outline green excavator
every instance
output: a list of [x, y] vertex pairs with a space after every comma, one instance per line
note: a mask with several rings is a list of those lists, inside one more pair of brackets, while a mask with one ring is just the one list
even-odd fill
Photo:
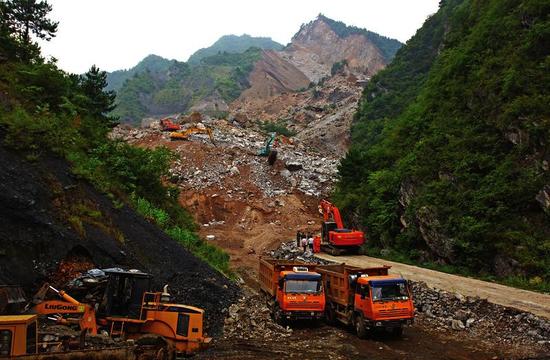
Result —
[[265, 146], [258, 152], [259, 157], [260, 156], [267, 156], [269, 165], [273, 165], [275, 162], [277, 158], [277, 150], [273, 149], [273, 148], [276, 144], [276, 132], [272, 132], [266, 140]]

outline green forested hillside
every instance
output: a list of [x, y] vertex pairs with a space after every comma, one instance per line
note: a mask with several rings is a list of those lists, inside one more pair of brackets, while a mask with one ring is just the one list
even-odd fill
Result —
[[167, 71], [175, 60], [169, 60], [159, 56], [152, 54], [146, 57], [135, 66], [133, 68], [126, 70], [117, 70], [107, 74], [107, 84], [106, 91], [114, 90], [116, 91], [121, 88], [125, 81], [137, 74], [141, 73], [148, 70], [149, 72], [160, 73]]
[[235, 54], [225, 53], [217, 54], [203, 59], [200, 65], [191, 65], [183, 62], [173, 61], [167, 71], [159, 72], [147, 70], [143, 72], [134, 74], [117, 92], [117, 107], [114, 113], [124, 122], [137, 124], [146, 114], [162, 114], [180, 112], [184, 112], [199, 101], [213, 96], [220, 97], [227, 102], [236, 99], [244, 89], [248, 87], [248, 74], [252, 71], [254, 63], [260, 58], [262, 51], [258, 48], [251, 48], [244, 52]]
[[549, 138], [550, 132], [550, 2], [536, 0], [447, 0], [441, 2], [440, 9], [397, 54], [391, 65], [373, 78], [364, 92], [352, 131], [353, 145], [339, 168], [341, 180], [335, 193], [336, 201], [367, 231], [371, 253], [385, 247], [387, 253], [407, 257], [410, 261], [445, 264], [456, 270], [495, 277], [524, 286], [548, 289], [550, 280]]
[[252, 47], [263, 49], [281, 50], [283, 46], [268, 37], [254, 37], [244, 34], [240, 36], [234, 35], [226, 35], [221, 37], [213, 44], [209, 47], [200, 49], [198, 50], [190, 56], [187, 62], [195, 65], [200, 63], [202, 59], [220, 53], [242, 53]]
[[[73, 177], [90, 183], [112, 201], [115, 207], [120, 208], [127, 204], [149, 220], [155, 223], [171, 237], [219, 270], [229, 274], [229, 256], [220, 249], [207, 243], [198, 237], [193, 219], [178, 203], [178, 188], [163, 183], [174, 155], [167, 148], [147, 149], [135, 147], [119, 141], [111, 141], [107, 135], [118, 119], [110, 114], [114, 107], [115, 95], [113, 91], [105, 91], [107, 74], [94, 66], [84, 75], [69, 74], [58, 68], [55, 60], [47, 61], [41, 56], [39, 47], [33, 38], [49, 39], [55, 35], [57, 24], [47, 18], [52, 7], [45, 1], [28, 2], [21, 6], [22, 1], [0, 1], [0, 146], [8, 148], [30, 164], [53, 158], [70, 161]], [[55, 215], [84, 237], [87, 224], [92, 224], [111, 234], [119, 234], [109, 219], [104, 218], [102, 214], [82, 206], [76, 201]], [[65, 191], [51, 178], [52, 201]], [[26, 179], [18, 179], [24, 184]]]

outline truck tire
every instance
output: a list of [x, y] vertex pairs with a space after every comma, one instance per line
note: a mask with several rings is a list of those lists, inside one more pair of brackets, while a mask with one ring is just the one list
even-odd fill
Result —
[[392, 335], [396, 337], [401, 337], [403, 334], [403, 328], [401, 325], [400, 327], [396, 327], [392, 328]]
[[286, 320], [283, 315], [281, 310], [278, 304], [277, 303], [274, 307], [273, 312], [273, 318], [276, 323], [282, 326], [286, 326]]
[[336, 324], [336, 314], [334, 308], [330, 305], [327, 304], [326, 306], [325, 313], [325, 319], [327, 324], [332, 325]]
[[355, 324], [355, 328], [357, 336], [361, 339], [363, 339], [367, 338], [367, 330], [365, 324], [364, 318], [361, 314], [357, 314], [354, 322]]

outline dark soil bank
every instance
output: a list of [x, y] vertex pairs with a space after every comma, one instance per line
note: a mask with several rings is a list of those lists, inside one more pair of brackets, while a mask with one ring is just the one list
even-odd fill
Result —
[[0, 146], [0, 284], [20, 284], [30, 294], [45, 281], [54, 281], [60, 262], [72, 258], [85, 259], [100, 268], [117, 266], [140, 269], [154, 275], [156, 289], [167, 283], [178, 302], [203, 308], [206, 313], [207, 330], [210, 335], [219, 334], [223, 325], [224, 311], [238, 296], [238, 287], [190, 253], [128, 207], [115, 208], [111, 200], [71, 174], [68, 164], [63, 160], [49, 156], [40, 157], [37, 161], [29, 162], [14, 152]]

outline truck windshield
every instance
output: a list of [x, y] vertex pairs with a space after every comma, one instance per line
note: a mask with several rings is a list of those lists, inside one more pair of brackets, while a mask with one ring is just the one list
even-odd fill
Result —
[[285, 293], [317, 293], [321, 290], [321, 285], [320, 281], [312, 280], [292, 280], [288, 279], [286, 282]]
[[407, 289], [405, 283], [396, 283], [392, 284], [377, 285], [372, 287], [372, 297], [373, 301], [396, 300], [408, 300], [408, 294]]

